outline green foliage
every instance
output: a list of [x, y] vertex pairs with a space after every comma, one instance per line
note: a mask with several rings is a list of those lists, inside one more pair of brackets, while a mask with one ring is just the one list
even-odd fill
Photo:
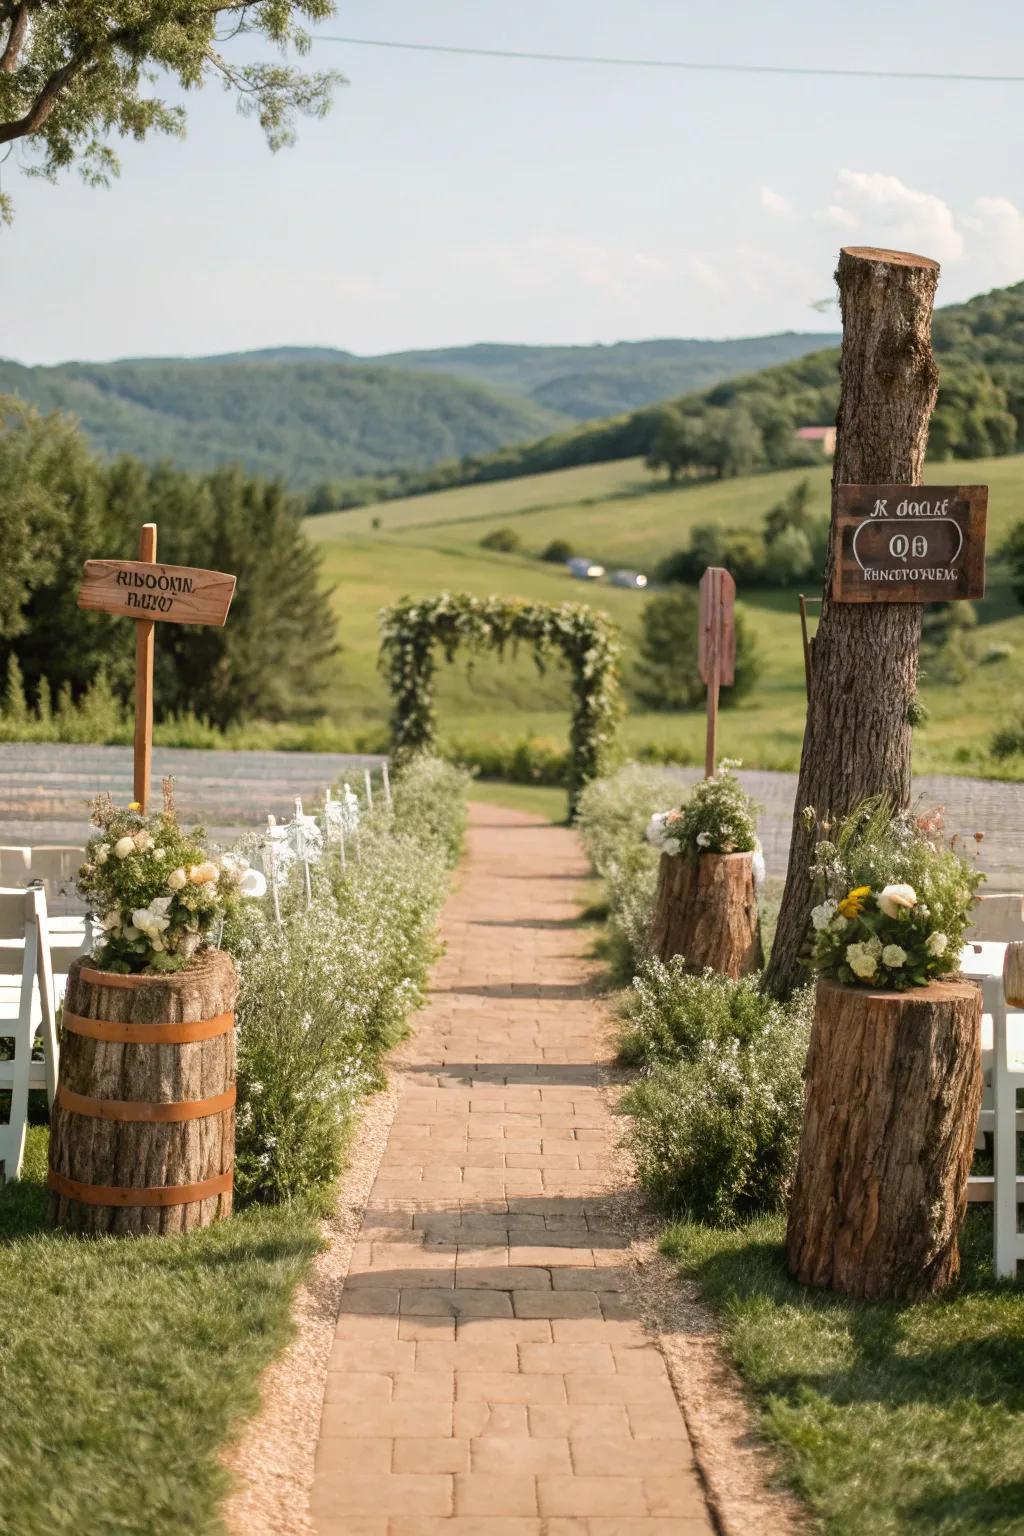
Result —
[[977, 663], [976, 631], [978, 620], [975, 604], [965, 601], [925, 605], [922, 617], [921, 660], [927, 673], [955, 686], [965, 683], [974, 673]]
[[[83, 560], [96, 556], [133, 557], [140, 522], [159, 522], [161, 558], [171, 563], [223, 569], [238, 576], [238, 588], [226, 626], [161, 625], [156, 649], [155, 706], [159, 717], [182, 715], [225, 727], [245, 718], [309, 719], [319, 714], [336, 643], [329, 596], [320, 590], [318, 550], [305, 538], [295, 507], [279, 483], [249, 479], [241, 470], [225, 469], [197, 478], [165, 465], [150, 469], [126, 458], [104, 468], [91, 459], [76, 428], [59, 416], [43, 418], [13, 405], [0, 416], [0, 518], [12, 552], [0, 582], [0, 650], [17, 659], [29, 693], [38, 696], [42, 678], [58, 687], [58, 716], [68, 718], [73, 703], [90, 698], [96, 728], [118, 729], [117, 709], [105, 713], [101, 669], [121, 704], [131, 699], [133, 630], [127, 621], [76, 607]], [[37, 551], [38, 559], [22, 559], [21, 550]], [[49, 698], [40, 711], [44, 727]]]
[[752, 851], [758, 848], [756, 817], [759, 808], [753, 798], [743, 790], [734, 772], [739, 763], [723, 758], [712, 777], [700, 780], [694, 785], [680, 808], [654, 817], [648, 831], [648, 840], [662, 852], [694, 858], [705, 852], [717, 854]]
[[438, 645], [450, 663], [461, 645], [473, 653], [487, 647], [503, 654], [507, 647], [527, 643], [534, 648], [539, 667], [554, 650], [561, 655], [569, 669], [573, 694], [568, 781], [570, 808], [574, 808], [584, 784], [601, 773], [610, 761], [620, 709], [618, 633], [605, 615], [582, 604], [545, 604], [445, 593], [431, 599], [404, 598], [383, 612], [381, 620], [381, 664], [388, 676], [392, 699], [392, 737], [397, 758], [430, 749], [436, 736], [433, 683]]
[[696, 583], [709, 565], [726, 566], [742, 586], [790, 586], [803, 579], [817, 576], [823, 571], [829, 536], [829, 513], [812, 510], [810, 481], [805, 479], [797, 483], [783, 499], [766, 512], [761, 535], [749, 529], [731, 529], [720, 524], [697, 524], [691, 529], [689, 548], [677, 551], [661, 561], [655, 574], [660, 581]]
[[999, 549], [999, 556], [1009, 567], [1014, 595], [1019, 603], [1024, 604], [1024, 519], [1015, 523]]
[[384, 1053], [400, 1038], [409, 1013], [421, 1003], [428, 969], [436, 954], [436, 922], [465, 822], [464, 777], [429, 759], [416, 759], [395, 780], [393, 817], [383, 809], [362, 820], [358, 860], [350, 857], [344, 872], [329, 855], [314, 869], [312, 905], [307, 909], [298, 870], [281, 894], [283, 925], [274, 923], [267, 904], [248, 903], [225, 928], [225, 942], [239, 964], [239, 1094], [236, 1184], [243, 1197], [265, 1201], [291, 1199], [331, 1181], [340, 1169], [346, 1133], [359, 1097], [379, 1080]]
[[[1000, 727], [993, 735], [991, 741], [991, 752], [996, 758], [1001, 759], [1009, 758], [1017, 754], [1024, 754], [1024, 724]], [[1022, 717], [1019, 709], [1015, 711], [1018, 719]]]
[[[894, 810], [888, 800], [871, 799], [865, 801], [816, 845], [813, 872], [822, 900], [812, 911], [813, 965], [819, 973], [845, 985], [863, 985], [895, 991], [907, 990], [956, 971], [975, 896], [984, 875], [971, 866], [958, 846], [943, 842], [941, 810], [917, 818]], [[804, 813], [813, 826], [813, 811]]]
[[624, 1095], [619, 1108], [632, 1117], [628, 1140], [642, 1185], [664, 1210], [727, 1225], [754, 1211], [777, 1208], [785, 1199], [795, 1163], [803, 1110], [803, 1070], [810, 1028], [809, 994], [802, 994], [785, 1007], [759, 993], [756, 978], [735, 982], [712, 974], [688, 975], [679, 956], [666, 966], [653, 958], [645, 963], [624, 1006], [626, 1021], [623, 1043], [630, 1058], [643, 1060], [649, 1072]]
[[[170, 4], [140, 6], [132, 0], [51, 0], [44, 5], [0, 5], [0, 51], [5, 59], [0, 75], [0, 143], [25, 138], [34, 154], [26, 169], [53, 180], [60, 171], [75, 163], [87, 185], [106, 185], [118, 172], [118, 158], [107, 140], [114, 134], [141, 140], [153, 132], [184, 136], [185, 110], [154, 95], [151, 84], [163, 74], [187, 92], [213, 79], [235, 93], [240, 112], [256, 118], [272, 150], [294, 141], [296, 115], [325, 116], [334, 86], [344, 80], [337, 72], [305, 74], [279, 62], [240, 64], [223, 56], [218, 47], [221, 26], [261, 35], [283, 51], [291, 44], [300, 54], [309, 47], [303, 24], [328, 19], [334, 12], [333, 0], [262, 0], [243, 9], [228, 0], [175, 0]], [[7, 200], [0, 204], [0, 214], [11, 214]]]
[[[691, 589], [657, 594], [647, 601], [642, 614], [642, 632], [635, 671], [634, 689], [638, 700], [648, 708], [659, 711], [681, 711], [703, 705], [707, 691], [698, 669], [699, 606], [697, 594]], [[736, 652], [734, 682], [721, 690], [722, 707], [734, 706], [756, 687], [761, 669], [753, 632], [742, 612], [735, 613]]]
[[514, 553], [520, 549], [522, 542], [520, 534], [515, 530], [507, 528], [498, 528], [485, 535], [480, 541], [480, 548], [505, 553]]
[[557, 564], [565, 564], [574, 556], [573, 546], [565, 539], [555, 538], [548, 543], [543, 552], [542, 559], [547, 562]]

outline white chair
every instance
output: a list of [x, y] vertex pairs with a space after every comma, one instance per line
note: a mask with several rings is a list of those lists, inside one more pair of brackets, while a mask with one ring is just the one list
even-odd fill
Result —
[[1024, 940], [1024, 893], [981, 895], [976, 900], [973, 920], [967, 934], [968, 941], [995, 941], [1005, 943]]
[[31, 850], [26, 846], [15, 845], [13, 846], [0, 846], [0, 888], [12, 888], [25, 885], [29, 882], [29, 863]]
[[46, 892], [48, 917], [51, 936], [79, 936], [86, 947], [91, 947], [93, 936], [92, 923], [85, 904], [77, 892], [76, 876], [86, 854], [82, 845], [49, 845], [30, 848], [29, 853], [29, 873], [26, 883], [42, 884]]
[[[0, 1093], [6, 1091], [10, 1096], [7, 1124], [0, 1123], [0, 1159], [5, 1180], [20, 1176], [24, 1154], [29, 1090], [45, 1088], [51, 1108], [56, 1090], [58, 1059], [56, 1027], [56, 997], [44, 891], [39, 886], [27, 889], [0, 889], [0, 1037], [11, 1042], [11, 1058], [0, 1061]], [[37, 1034], [42, 1046], [42, 1060], [32, 1059]]]

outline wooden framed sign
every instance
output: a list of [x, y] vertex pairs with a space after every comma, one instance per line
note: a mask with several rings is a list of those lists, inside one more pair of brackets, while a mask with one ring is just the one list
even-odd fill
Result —
[[983, 598], [985, 591], [985, 545], [988, 491], [986, 486], [845, 485], [838, 486], [832, 599], [841, 602], [907, 602], [922, 603]]
[[91, 559], [85, 562], [83, 580], [78, 597], [78, 607], [138, 619], [155, 619], [181, 623], [220, 626], [225, 624], [236, 585], [236, 576], [221, 572], [141, 561]]
[[735, 580], [726, 568], [710, 567], [705, 570], [699, 585], [698, 666], [700, 676], [707, 686], [707, 718], [705, 776], [712, 777], [716, 769], [717, 729], [720, 684], [733, 684], [735, 669]]

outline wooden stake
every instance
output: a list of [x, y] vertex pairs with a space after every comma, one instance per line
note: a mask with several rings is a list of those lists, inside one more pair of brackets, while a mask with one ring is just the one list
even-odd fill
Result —
[[728, 570], [718, 567], [708, 567], [699, 584], [698, 661], [700, 676], [707, 686], [707, 725], [705, 777], [715, 776], [720, 686], [733, 684], [735, 669], [735, 623], [734, 618], [735, 582]]
[[[135, 726], [134, 745], [134, 797], [142, 812], [146, 813], [152, 766], [154, 636], [156, 623], [150, 619], [136, 620]], [[155, 563], [157, 555], [157, 524], [148, 522], [140, 530], [138, 562]]]
[[717, 734], [720, 688], [720, 667], [717, 649], [712, 657], [710, 674], [708, 682], [706, 746], [705, 761], [705, 778], [712, 778], [715, 773], [717, 754]]

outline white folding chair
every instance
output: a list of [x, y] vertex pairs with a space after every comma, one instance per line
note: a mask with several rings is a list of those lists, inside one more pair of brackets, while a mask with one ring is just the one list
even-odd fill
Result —
[[979, 896], [976, 900], [972, 922], [967, 933], [967, 940], [980, 942], [993, 941], [1005, 943], [1024, 940], [1024, 893], [1001, 893]]
[[0, 846], [0, 888], [10, 888], [27, 885], [29, 878], [29, 863], [31, 851], [29, 847], [17, 845], [11, 846]]
[[[0, 889], [0, 1038], [11, 1042], [10, 1059], [0, 1060], [0, 1092], [10, 1094], [7, 1123], [0, 1123], [0, 1159], [5, 1180], [20, 1176], [24, 1152], [30, 1089], [45, 1089], [51, 1108], [56, 1090], [58, 1059], [55, 988], [44, 892], [40, 886], [26, 890]], [[38, 1034], [42, 1048], [42, 1060], [32, 1058]]]
[[28, 883], [41, 883], [46, 891], [48, 918], [51, 936], [79, 935], [87, 947], [91, 947], [93, 937], [92, 922], [85, 904], [77, 892], [76, 877], [85, 857], [85, 849], [80, 845], [48, 845], [29, 849], [29, 868]]

